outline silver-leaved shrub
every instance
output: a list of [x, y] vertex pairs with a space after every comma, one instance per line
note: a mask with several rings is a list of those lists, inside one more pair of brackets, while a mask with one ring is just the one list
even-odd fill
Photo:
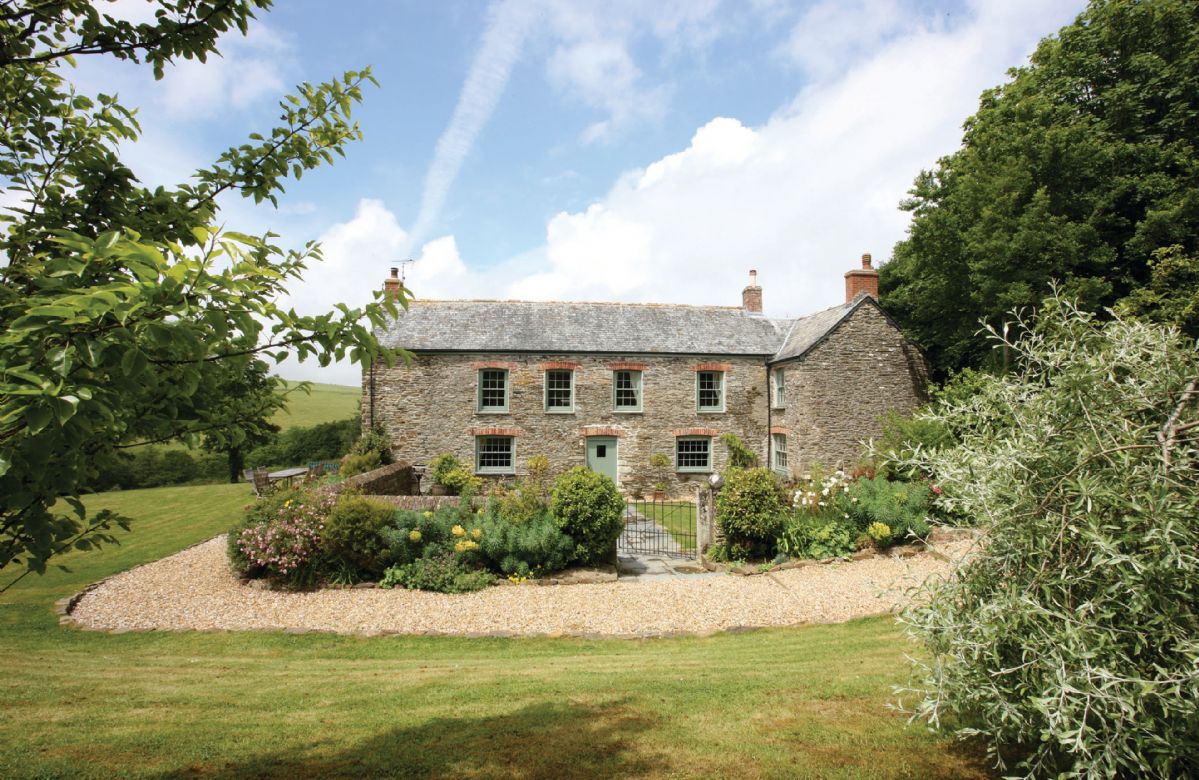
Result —
[[927, 646], [915, 685], [903, 695], [918, 694], [914, 714], [935, 726], [983, 738], [1000, 765], [1014, 760], [1022, 775], [1038, 777], [1199, 777], [1199, 351], [1196, 344], [1165, 327], [1117, 319], [1101, 322], [1056, 296], [1046, 301], [1033, 327], [1021, 318], [995, 337], [1020, 368], [1009, 375], [986, 379], [974, 397], [945, 403], [925, 413], [950, 427], [960, 445], [911, 453], [909, 465], [930, 473], [943, 489], [937, 500], [945, 510], [974, 519], [983, 531], [984, 544], [951, 581], [935, 586], [903, 616], [910, 634]]

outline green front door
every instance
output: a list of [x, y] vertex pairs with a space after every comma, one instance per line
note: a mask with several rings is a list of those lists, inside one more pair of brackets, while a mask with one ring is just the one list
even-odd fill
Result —
[[610, 478], [615, 482], [617, 481], [617, 437], [606, 437], [594, 436], [587, 438], [587, 467]]

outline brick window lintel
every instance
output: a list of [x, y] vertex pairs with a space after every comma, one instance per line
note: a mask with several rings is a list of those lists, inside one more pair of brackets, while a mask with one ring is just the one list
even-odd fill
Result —
[[601, 426], [588, 426], [580, 429], [580, 435], [585, 437], [594, 436], [609, 436], [622, 437], [626, 434], [622, 428]]
[[775, 434], [779, 434], [788, 435], [791, 433], [790, 429], [782, 426], [770, 426], [770, 433]]
[[726, 372], [731, 371], [732, 365], [728, 363], [708, 362], [696, 364], [692, 369], [697, 372], [704, 371], [715, 371]]
[[671, 431], [671, 435], [675, 437], [684, 436], [705, 436], [714, 437], [719, 436], [721, 432], [717, 429], [709, 428], [695, 427], [693, 428], [685, 428], [675, 429]]
[[542, 370], [574, 370], [579, 369], [581, 364], [576, 362], [556, 361], [539, 363], [539, 368]]
[[516, 437], [522, 434], [521, 429], [510, 427], [481, 427], [479, 428], [472, 428], [468, 429], [470, 436], [509, 436]]
[[647, 363], [631, 362], [615, 362], [609, 364], [609, 369], [614, 371], [619, 370], [627, 370], [644, 371], [647, 367]]

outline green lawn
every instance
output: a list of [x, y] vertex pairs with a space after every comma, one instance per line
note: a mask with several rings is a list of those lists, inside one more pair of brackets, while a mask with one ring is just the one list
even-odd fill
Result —
[[654, 503], [650, 502], [634, 502], [634, 508], [647, 518], [657, 523], [670, 533], [684, 550], [694, 550], [696, 542], [696, 506], [690, 503], [682, 502]]
[[88, 498], [90, 507], [110, 506], [140, 518], [121, 546], [69, 558], [71, 572], [29, 578], [1, 597], [0, 777], [356, 777], [371, 776], [499, 778], [694, 777], [985, 778], [984, 764], [975, 754], [926, 732], [888, 709], [892, 685], [905, 680], [903, 652], [912, 650], [889, 619], [871, 619], [844, 624], [694, 638], [628, 641], [458, 639], [431, 637], [360, 638], [272, 633], [138, 633], [111, 635], [59, 628], [50, 605], [98, 578], [156, 558], [223, 531], [249, 497], [245, 485], [211, 485], [104, 494]]
[[[281, 411], [272, 418], [273, 422], [283, 428], [315, 425], [321, 423], [347, 419], [358, 413], [362, 392], [359, 387], [312, 383], [310, 395], [298, 390], [289, 394], [287, 408]], [[295, 387], [298, 383], [288, 381], [288, 387]]]

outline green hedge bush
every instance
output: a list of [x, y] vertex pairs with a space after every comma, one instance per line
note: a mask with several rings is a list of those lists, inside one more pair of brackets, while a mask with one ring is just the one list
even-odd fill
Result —
[[388, 546], [380, 533], [392, 523], [396, 510], [390, 505], [353, 494], [343, 494], [338, 499], [325, 520], [321, 540], [321, 548], [326, 561], [332, 570], [352, 579], [375, 577], [382, 574], [387, 562]]
[[575, 541], [574, 559], [584, 563], [604, 561], [614, 553], [616, 542], [624, 527], [624, 500], [614, 482], [609, 477], [578, 465], [558, 477], [552, 492], [550, 510], [560, 529]]
[[780, 530], [785, 503], [780, 482], [770, 470], [762, 468], [750, 469], [729, 468], [724, 475], [724, 485], [716, 495], [716, 520], [725, 536], [731, 557], [751, 556], [764, 557], [772, 554], [774, 544]]

